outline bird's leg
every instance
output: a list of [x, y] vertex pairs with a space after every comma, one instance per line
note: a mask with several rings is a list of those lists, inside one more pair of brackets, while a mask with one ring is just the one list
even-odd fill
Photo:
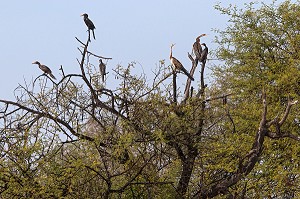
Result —
[[90, 29], [88, 29], [88, 41], [91, 42], [90, 37]]

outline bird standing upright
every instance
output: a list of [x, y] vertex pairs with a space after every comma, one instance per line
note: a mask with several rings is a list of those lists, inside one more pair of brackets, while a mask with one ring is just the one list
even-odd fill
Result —
[[102, 78], [102, 82], [104, 82], [106, 73], [106, 66], [102, 61], [102, 59], [99, 59], [100, 65], [99, 63], [100, 73]]
[[95, 38], [95, 36], [94, 31], [95, 27], [92, 21], [88, 18], [88, 14], [84, 13], [85, 14], [80, 15], [84, 17], [84, 21], [88, 28], [89, 36], [89, 41], [90, 39], [90, 30], [92, 30], [94, 40]]
[[206, 63], [208, 52], [208, 48], [205, 43], [200, 44], [203, 45], [205, 47], [202, 51], [201, 56], [199, 60], [200, 61], [204, 64]]
[[196, 40], [193, 45], [193, 51], [196, 57], [196, 59], [200, 60], [202, 51], [202, 48], [200, 42], [200, 38], [204, 36], [206, 36], [206, 34], [203, 34], [199, 35], [196, 39]]
[[186, 75], [193, 81], [194, 81], [194, 79], [189, 73], [183, 66], [180, 62], [180, 61], [176, 59], [176, 58], [172, 56], [172, 49], [175, 44], [171, 44], [170, 56], [170, 60], [173, 67], [174, 71], [179, 70], [183, 71], [185, 74]]
[[52, 73], [51, 69], [48, 67], [44, 65], [40, 64], [40, 62], [36, 61], [31, 64], [37, 64], [42, 71], [46, 74], [48, 74], [54, 79], [56, 79], [54, 75]]

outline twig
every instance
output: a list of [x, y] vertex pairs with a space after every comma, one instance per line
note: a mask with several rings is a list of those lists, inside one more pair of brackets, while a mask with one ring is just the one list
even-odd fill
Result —
[[65, 72], [64, 74], [63, 66], [61, 65], [59, 70], [63, 71], [62, 72], [63, 77], [65, 77]]
[[[97, 55], [87, 50], [86, 51], [87, 53], [99, 58], [104, 59], [111, 59], [113, 58], [109, 58]], [[83, 45], [84, 46], [88, 45], [86, 44], [85, 44], [76, 37], [75, 37], [77, 41]], [[82, 48], [84, 48], [83, 46]]]
[[98, 58], [104, 59], [108, 59], [108, 60], [113, 58], [109, 58], [97, 55], [89, 51], [86, 52]]

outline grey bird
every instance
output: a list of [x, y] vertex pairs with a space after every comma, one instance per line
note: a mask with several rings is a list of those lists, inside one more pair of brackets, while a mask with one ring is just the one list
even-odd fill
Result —
[[37, 64], [42, 71], [46, 74], [48, 74], [54, 79], [56, 79], [54, 75], [52, 73], [51, 69], [45, 65], [40, 64], [40, 62], [36, 61], [31, 64]]
[[105, 80], [106, 70], [106, 66], [102, 61], [102, 59], [99, 59], [100, 65], [99, 63], [100, 72], [102, 79], [103, 83]]
[[184, 67], [179, 60], [178, 60], [174, 57], [173, 57], [172, 53], [172, 49], [175, 44], [171, 44], [170, 55], [170, 60], [173, 67], [174, 72], [175, 71], [179, 70], [177, 71], [181, 71], [186, 75], [193, 81], [194, 81], [194, 79]]

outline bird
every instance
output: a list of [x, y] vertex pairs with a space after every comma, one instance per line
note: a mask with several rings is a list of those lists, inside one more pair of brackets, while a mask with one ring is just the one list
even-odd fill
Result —
[[40, 64], [40, 62], [36, 61], [31, 64], [37, 64], [42, 71], [46, 74], [48, 74], [54, 79], [56, 79], [54, 75], [52, 73], [51, 69], [45, 65]]
[[196, 57], [196, 59], [197, 59], [199, 60], [201, 56], [202, 50], [202, 48], [200, 42], [200, 38], [204, 36], [206, 36], [206, 34], [203, 34], [199, 35], [196, 39], [196, 40], [193, 45], [193, 51]]
[[208, 52], [208, 48], [205, 43], [200, 44], [203, 45], [205, 47], [202, 51], [201, 56], [199, 60], [200, 61], [204, 64], [206, 63]]
[[180, 62], [180, 61], [176, 59], [176, 58], [172, 56], [172, 49], [175, 44], [171, 44], [170, 56], [170, 60], [173, 67], [174, 71], [179, 70], [183, 71], [185, 74], [186, 75], [193, 81], [194, 81], [194, 79], [189, 73], [183, 66]]
[[102, 59], [99, 59], [100, 65], [99, 63], [100, 72], [102, 79], [103, 83], [104, 82], [106, 73], [106, 66], [102, 61]]
[[89, 36], [90, 39], [90, 30], [92, 30], [93, 36], [94, 40], [95, 38], [95, 36], [94, 31], [95, 27], [92, 21], [88, 18], [88, 14], [84, 13], [85, 14], [80, 15], [84, 17], [84, 21], [88, 28]]

